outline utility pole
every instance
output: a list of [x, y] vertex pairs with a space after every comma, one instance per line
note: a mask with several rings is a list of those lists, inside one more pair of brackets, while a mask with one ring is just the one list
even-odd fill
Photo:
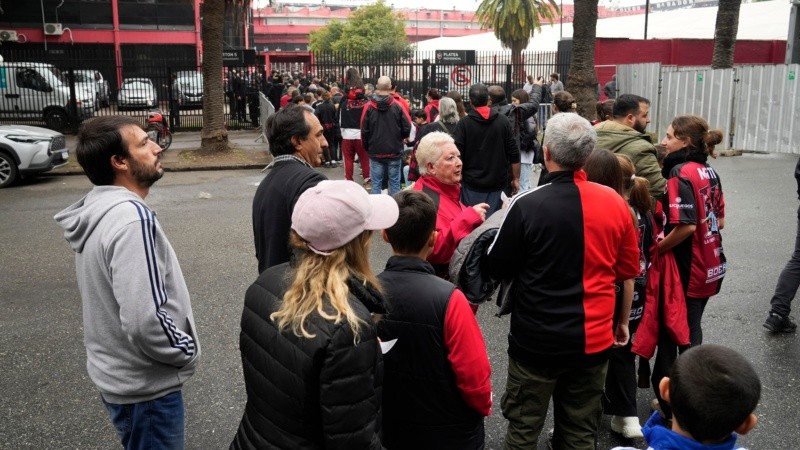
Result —
[[798, 24], [798, 19], [800, 19], [800, 0], [792, 0], [791, 3], [789, 26], [787, 41], [786, 59], [785, 60], [786, 64], [800, 64], [800, 24]]

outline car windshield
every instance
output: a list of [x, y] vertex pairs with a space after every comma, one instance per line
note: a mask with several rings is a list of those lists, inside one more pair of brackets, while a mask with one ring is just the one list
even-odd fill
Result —
[[151, 84], [144, 81], [138, 80], [134, 81], [128, 81], [124, 82], [122, 88], [128, 90], [141, 90], [153, 88]]
[[44, 69], [39, 71], [45, 80], [53, 87], [60, 87], [65, 85], [62, 81], [62, 75], [61, 71], [51, 66], [45, 66]]
[[90, 71], [74, 71], [75, 82], [80, 83], [91, 83], [95, 82], [93, 73]]
[[203, 83], [201, 76], [195, 76], [191, 77], [183, 77], [179, 79], [181, 85], [185, 88], [202, 88]]

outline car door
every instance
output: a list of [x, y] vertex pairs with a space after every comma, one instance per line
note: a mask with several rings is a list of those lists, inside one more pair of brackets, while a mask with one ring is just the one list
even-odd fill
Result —
[[38, 117], [47, 104], [53, 89], [41, 75], [38, 71], [33, 68], [27, 67], [21, 67], [16, 69], [14, 88], [12, 94], [16, 101], [14, 109], [15, 114], [27, 117]]
[[0, 117], [12, 117], [18, 108], [19, 96], [19, 90], [14, 79], [15, 75], [15, 68], [0, 66]]

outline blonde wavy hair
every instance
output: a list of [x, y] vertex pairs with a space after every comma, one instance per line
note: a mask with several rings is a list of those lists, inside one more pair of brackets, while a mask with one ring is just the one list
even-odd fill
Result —
[[[290, 236], [290, 246], [299, 251], [299, 262], [294, 271], [292, 282], [283, 297], [283, 302], [280, 308], [269, 316], [277, 325], [280, 332], [288, 328], [298, 337], [312, 338], [316, 336], [306, 329], [306, 322], [309, 316], [315, 313], [325, 319], [338, 324], [344, 319], [354, 332], [354, 344], [359, 343], [361, 327], [365, 323], [358, 318], [349, 301], [348, 278], [354, 277], [365, 284], [371, 284], [376, 290], [381, 288], [369, 264], [369, 245], [372, 231], [365, 231], [342, 247], [334, 250], [327, 257], [308, 250], [307, 243], [292, 229]], [[328, 303], [333, 309], [333, 314], [327, 307]]]

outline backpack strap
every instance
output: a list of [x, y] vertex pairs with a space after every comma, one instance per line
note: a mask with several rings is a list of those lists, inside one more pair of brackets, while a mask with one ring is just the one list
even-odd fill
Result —
[[424, 186], [422, 190], [425, 194], [426, 194], [432, 199], [437, 211], [438, 211], [439, 206], [440, 202], [440, 197], [439, 193], [427, 186]]

